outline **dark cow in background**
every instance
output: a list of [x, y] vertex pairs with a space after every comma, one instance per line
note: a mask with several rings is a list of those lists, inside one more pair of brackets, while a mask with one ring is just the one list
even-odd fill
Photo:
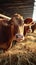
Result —
[[33, 33], [36, 27], [36, 24], [34, 23], [32, 18], [26, 18], [24, 21], [24, 33], [23, 33], [25, 37], [26, 33], [31, 32], [31, 29]]

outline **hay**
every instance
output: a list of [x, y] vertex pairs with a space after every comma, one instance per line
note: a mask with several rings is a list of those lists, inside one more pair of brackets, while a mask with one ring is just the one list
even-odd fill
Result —
[[7, 51], [5, 51], [5, 53], [0, 54], [0, 65], [36, 65], [36, 37], [35, 33], [29, 33], [31, 34], [27, 34], [26, 38], [24, 39], [26, 40], [24, 40], [20, 42], [19, 42], [10, 49]]

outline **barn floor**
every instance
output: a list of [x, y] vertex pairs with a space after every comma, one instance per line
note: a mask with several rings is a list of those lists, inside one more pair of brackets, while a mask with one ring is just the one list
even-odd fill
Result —
[[9, 50], [2, 54], [0, 54], [0, 65], [36, 65], [36, 30], [34, 33], [30, 33], [26, 35], [26, 39], [20, 42], [16, 43], [16, 45], [15, 45]]

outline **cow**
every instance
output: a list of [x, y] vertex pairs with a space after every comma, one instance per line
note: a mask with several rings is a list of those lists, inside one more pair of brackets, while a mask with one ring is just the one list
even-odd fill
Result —
[[16, 32], [17, 34], [19, 29], [18, 26], [14, 21], [12, 22], [11, 20], [9, 21], [2, 19], [0, 19], [0, 48], [7, 50], [9, 47], [12, 41], [14, 36], [15, 36]]
[[31, 32], [33, 31], [34, 27], [35, 26], [32, 18], [29, 17], [25, 19], [24, 22], [24, 32], [23, 33], [25, 37], [26, 33]]
[[[10, 20], [8, 20], [5, 18], [0, 17], [0, 49], [6, 50], [10, 48], [8, 47], [10, 47], [12, 42], [14, 41], [12, 40], [17, 40], [18, 42], [18, 39], [16, 37], [20, 36], [20, 31], [19, 27], [23, 25], [23, 22], [20, 16], [17, 15], [13, 15]], [[20, 22], [20, 23], [19, 24], [19, 22]], [[19, 39], [20, 39], [20, 38], [19, 37]]]

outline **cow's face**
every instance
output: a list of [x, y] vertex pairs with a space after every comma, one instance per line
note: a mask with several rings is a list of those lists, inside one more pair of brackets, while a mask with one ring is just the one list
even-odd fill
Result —
[[16, 34], [22, 36], [23, 36], [23, 31], [24, 27], [23, 23], [24, 25], [24, 20], [22, 16], [17, 14], [13, 16], [12, 19], [15, 23], [15, 25], [18, 25], [18, 27], [16, 27], [16, 30], [18, 33], [17, 28], [19, 29], [19, 33]]
[[24, 36], [27, 34], [25, 33], [32, 32], [31, 27], [33, 23], [33, 19], [31, 18], [26, 18], [24, 21]]

